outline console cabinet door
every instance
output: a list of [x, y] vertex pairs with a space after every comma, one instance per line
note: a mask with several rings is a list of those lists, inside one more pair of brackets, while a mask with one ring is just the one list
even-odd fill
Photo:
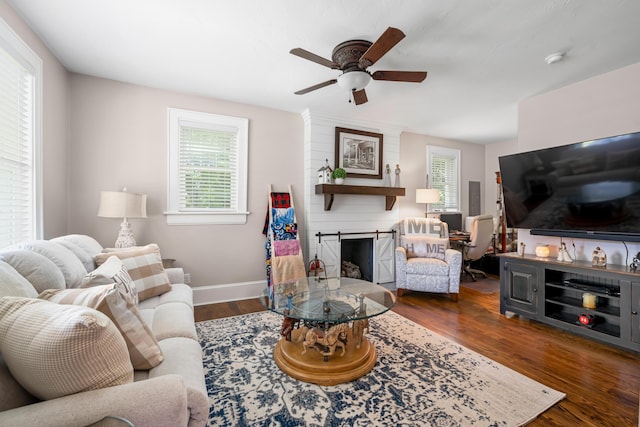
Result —
[[537, 317], [538, 307], [538, 303], [541, 298], [539, 294], [541, 290], [538, 285], [538, 269], [531, 265], [507, 261], [503, 263], [503, 269], [501, 276], [501, 312], [510, 311], [521, 314], [528, 314], [528, 317]]

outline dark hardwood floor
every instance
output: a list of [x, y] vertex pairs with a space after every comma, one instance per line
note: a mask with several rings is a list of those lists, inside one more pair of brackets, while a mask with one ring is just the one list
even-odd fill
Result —
[[[425, 327], [489, 358], [544, 384], [566, 393], [567, 397], [533, 421], [529, 426], [609, 426], [613, 427], [638, 426], [638, 408], [640, 384], [640, 354], [624, 350], [573, 335], [546, 325], [516, 316], [509, 319], [499, 313], [499, 288], [497, 279], [491, 278], [472, 282], [462, 282], [458, 303], [453, 301], [446, 295], [406, 292], [393, 309], [397, 313]], [[265, 310], [257, 299], [195, 307], [196, 321], [225, 317]]]

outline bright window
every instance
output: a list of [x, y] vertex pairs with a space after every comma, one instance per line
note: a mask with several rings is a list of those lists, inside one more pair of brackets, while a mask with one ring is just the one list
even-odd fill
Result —
[[431, 187], [439, 190], [440, 194], [440, 201], [430, 205], [431, 209], [437, 211], [461, 211], [460, 206], [460, 197], [459, 193], [460, 187], [460, 150], [436, 146], [427, 146], [427, 171]]
[[206, 224], [242, 224], [246, 222], [247, 208], [247, 163], [248, 141], [248, 119], [177, 109], [169, 108], [169, 192], [167, 216], [167, 223], [171, 225]]
[[4, 21], [0, 19], [0, 248], [25, 240], [40, 238], [42, 234], [41, 169], [41, 119], [42, 61], [13, 31]]

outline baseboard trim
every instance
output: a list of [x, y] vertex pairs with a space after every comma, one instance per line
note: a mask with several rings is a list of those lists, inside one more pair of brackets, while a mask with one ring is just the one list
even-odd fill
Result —
[[205, 305], [233, 301], [256, 298], [260, 295], [262, 291], [266, 286], [266, 281], [256, 281], [252, 282], [246, 282], [216, 285], [199, 286], [193, 288], [193, 301], [195, 306]]

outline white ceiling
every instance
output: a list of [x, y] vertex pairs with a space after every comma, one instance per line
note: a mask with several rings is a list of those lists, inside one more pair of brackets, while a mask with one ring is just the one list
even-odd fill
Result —
[[[180, 91], [294, 112], [313, 111], [347, 119], [371, 121], [402, 126], [407, 131], [470, 142], [489, 143], [517, 137], [517, 102], [526, 98], [640, 61], [640, 0], [326, 0], [317, 2], [288, 0], [8, 0], [69, 71], [148, 86]], [[428, 77], [422, 84], [373, 81], [366, 88], [369, 102], [359, 106], [348, 103], [348, 94], [336, 84], [304, 95], [294, 95], [294, 91], [337, 77], [339, 72], [289, 54], [291, 48], [300, 47], [329, 59], [336, 44], [354, 38], [375, 41], [389, 25], [401, 29], [407, 37], [368, 70], [427, 70]], [[563, 61], [547, 66], [545, 56], [557, 51], [567, 52]]]

